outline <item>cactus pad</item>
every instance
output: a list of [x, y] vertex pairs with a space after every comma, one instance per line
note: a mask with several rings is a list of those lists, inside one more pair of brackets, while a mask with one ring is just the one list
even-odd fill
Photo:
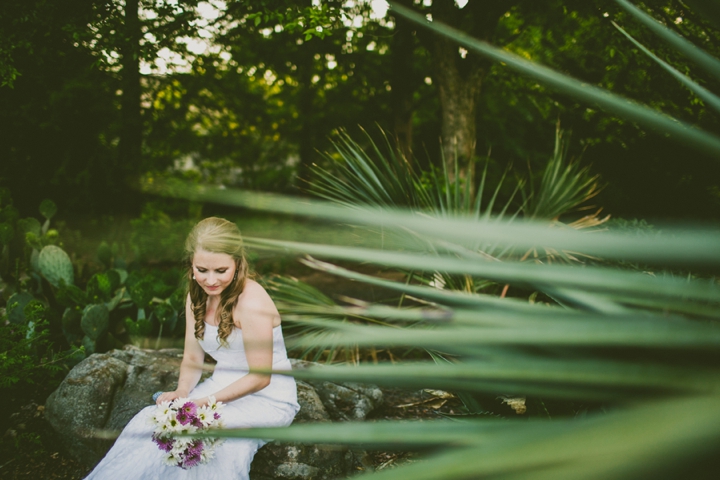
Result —
[[74, 284], [74, 275], [72, 262], [66, 252], [59, 247], [52, 245], [48, 245], [41, 250], [38, 259], [38, 266], [40, 271], [50, 284], [58, 288], [62, 279], [68, 285]]
[[46, 199], [41, 202], [39, 209], [40, 212], [45, 218], [49, 220], [55, 215], [57, 211], [57, 206], [52, 200]]
[[133, 320], [130, 318], [125, 318], [125, 326], [130, 336], [146, 337], [150, 335], [152, 331], [152, 323], [147, 319], [143, 319]]
[[14, 230], [11, 224], [7, 223], [0, 223], [0, 245], [5, 245], [9, 244], [12, 239], [14, 235]]
[[100, 273], [92, 276], [88, 282], [87, 287], [87, 293], [91, 300], [95, 302], [102, 301], [107, 301], [112, 297], [113, 291], [113, 287], [111, 279], [104, 273]]
[[109, 311], [106, 305], [102, 304], [93, 304], [87, 306], [83, 312], [81, 320], [81, 327], [86, 336], [95, 341], [109, 328]]
[[96, 352], [96, 342], [87, 336], [84, 336], [81, 343], [85, 349], [86, 355], [89, 356]]
[[65, 310], [62, 317], [62, 324], [63, 330], [67, 338], [68, 334], [81, 335], [83, 331], [81, 325], [82, 314], [75, 308], [70, 307]]
[[7, 311], [8, 319], [11, 323], [18, 324], [25, 324], [27, 321], [24, 313], [24, 309], [27, 304], [35, 298], [32, 295], [26, 292], [20, 292], [12, 295], [7, 302]]
[[108, 243], [103, 240], [99, 245], [97, 251], [97, 256], [100, 261], [108, 268], [110, 267], [113, 255], [110, 247]]
[[41, 224], [37, 219], [30, 217], [24, 218], [17, 221], [17, 227], [23, 234], [32, 233], [37, 236], [41, 236]]

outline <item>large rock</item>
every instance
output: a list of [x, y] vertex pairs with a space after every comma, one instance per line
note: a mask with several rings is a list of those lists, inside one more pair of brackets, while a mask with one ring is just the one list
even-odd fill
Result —
[[[139, 410], [152, 403], [150, 398], [153, 392], [173, 390], [176, 386], [182, 354], [180, 349], [144, 350], [129, 345], [123, 349], [90, 356], [75, 367], [46, 402], [45, 416], [61, 437], [69, 453], [88, 466], [95, 466], [113, 444], [113, 439], [98, 439], [98, 433], [120, 431]], [[251, 477], [255, 480], [284, 479], [293, 480], [338, 478], [346, 475], [352, 467], [354, 455], [346, 449], [333, 446], [270, 443], [258, 451], [252, 465]], [[382, 402], [382, 393], [377, 387], [357, 384], [335, 384], [331, 382], [298, 382], [298, 398], [301, 408], [294, 423], [327, 422], [334, 420], [361, 420]], [[315, 364], [293, 360], [293, 368], [306, 368]]]
[[[259, 451], [252, 463], [251, 478], [257, 480], [285, 479], [290, 480], [317, 479], [333, 479], [347, 476], [355, 461], [353, 453], [345, 448], [329, 445], [287, 444], [270, 443]], [[382, 403], [382, 391], [374, 386], [358, 384], [337, 384], [330, 382], [310, 382], [298, 381], [298, 398], [301, 408], [293, 424], [316, 422], [329, 422], [333, 420], [364, 420], [368, 414]], [[293, 369], [314, 367], [321, 369], [321, 365], [292, 359]]]

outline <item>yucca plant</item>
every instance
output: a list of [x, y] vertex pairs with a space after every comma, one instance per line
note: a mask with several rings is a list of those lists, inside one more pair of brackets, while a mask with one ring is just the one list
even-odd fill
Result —
[[[510, 396], [584, 403], [592, 407], [584, 418], [560, 415], [534, 421], [483, 419], [331, 425], [301, 425], [284, 429], [258, 429], [223, 433], [229, 436], [273, 438], [279, 441], [342, 443], [370, 448], [435, 449], [424, 460], [377, 474], [381, 478], [471, 478], [499, 476], [530, 478], [614, 478], [675, 477], [681, 474], [697, 476], [716, 460], [712, 452], [720, 445], [720, 361], [720, 287], [714, 278], [680, 277], [662, 273], [664, 268], [698, 268], [712, 272], [720, 267], [720, 231], [670, 229], [652, 238], [605, 231], [589, 235], [575, 230], [549, 228], [543, 223], [519, 221], [510, 224], [471, 218], [434, 218], [408, 211], [386, 209], [350, 209], [332, 204], [238, 191], [198, 189], [195, 198], [235, 205], [311, 216], [379, 228], [410, 229], [433, 240], [461, 246], [483, 240], [528, 249], [537, 244], [573, 250], [605, 259], [639, 262], [653, 266], [655, 272], [640, 272], [588, 265], [492, 261], [406, 250], [375, 249], [247, 238], [248, 247], [273, 249], [320, 258], [369, 263], [401, 269], [416, 268], [477, 276], [523, 288], [549, 291], [563, 302], [549, 305], [478, 293], [459, 292], [392, 281], [358, 273], [310, 257], [305, 260], [310, 266], [345, 278], [391, 288], [425, 301], [425, 307], [401, 308], [384, 305], [334, 306], [322, 301], [298, 311], [306, 323], [325, 330], [324, 336], [299, 338], [295, 346], [313, 349], [331, 342], [336, 346], [355, 345], [389, 348], [415, 347], [441, 353], [448, 361], [330, 367], [292, 372], [298, 378], [369, 382], [411, 388], [434, 388], [480, 396]], [[403, 329], [328, 320], [329, 315], [340, 317], [364, 316], [389, 324], [417, 322], [425, 328]]]
[[[499, 478], [709, 478], [718, 471], [720, 439], [720, 284], [715, 276], [720, 266], [720, 230], [707, 228], [665, 228], [663, 234], [644, 237], [609, 231], [590, 234], [570, 228], [550, 228], [546, 222], [530, 221], [498, 222], [494, 217], [431, 216], [414, 211], [389, 208], [349, 208], [341, 205], [246, 192], [201, 188], [190, 192], [178, 190], [165, 192], [203, 200], [407, 232], [426, 240], [409, 248], [365, 248], [248, 238], [248, 246], [308, 255], [306, 263], [329, 274], [394, 289], [422, 300], [424, 307], [402, 308], [384, 305], [341, 306], [317, 303], [306, 322], [326, 330], [335, 345], [418, 347], [439, 352], [449, 361], [331, 367], [290, 372], [297, 378], [368, 382], [411, 388], [435, 388], [478, 395], [499, 395], [586, 402], [593, 407], [586, 416], [560, 415], [552, 418], [520, 419], [458, 419], [438, 421], [324, 424], [221, 432], [226, 436], [273, 438], [279, 441], [348, 444], [358, 446], [433, 449], [423, 460], [375, 474], [374, 478], [452, 479]], [[393, 4], [396, 13], [576, 97], [596, 102], [618, 115], [674, 135], [701, 150], [720, 153], [720, 139], [641, 106], [519, 58]], [[400, 269], [466, 275], [529, 290], [548, 292], [557, 302], [529, 302], [523, 299], [390, 281], [328, 264], [327, 259], [368, 263]], [[499, 263], [477, 253], [477, 244], [495, 245], [518, 252], [540, 247], [648, 265], [647, 271], [633, 271], [594, 264], [521, 262], [512, 256]], [[327, 320], [326, 315], [346, 316], [361, 315], [388, 323], [421, 322], [426, 328], [405, 329]], [[624, 0], [617, 1], [666, 37], [670, 33]], [[299, 338], [300, 345], [312, 349], [329, 339]], [[417, 245], [447, 245], [446, 249], [424, 250]], [[679, 276], [670, 272], [680, 269], [703, 273]], [[695, 61], [713, 64], [700, 54]]]

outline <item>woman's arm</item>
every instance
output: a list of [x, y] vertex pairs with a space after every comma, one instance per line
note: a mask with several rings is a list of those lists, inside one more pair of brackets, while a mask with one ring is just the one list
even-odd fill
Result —
[[202, 374], [202, 368], [204, 361], [204, 352], [194, 334], [195, 328], [195, 319], [192, 310], [190, 296], [188, 295], [186, 303], [186, 327], [183, 359], [181, 363], [177, 389], [172, 392], [165, 392], [158, 397], [156, 403], [159, 404], [165, 401], [171, 401], [177, 398], [187, 397], [192, 389], [196, 386]]
[[[237, 326], [241, 327], [247, 361], [251, 370], [260, 369], [271, 370], [273, 360], [273, 327], [280, 324], [280, 316], [272, 300], [265, 290], [256, 282], [249, 279], [243, 292], [239, 297], [237, 304], [233, 312], [233, 318]], [[266, 374], [250, 373], [214, 394], [217, 401], [228, 402], [256, 392], [266, 387], [270, 382], [270, 375]], [[193, 401], [199, 405], [207, 404], [208, 399], [204, 397]]]

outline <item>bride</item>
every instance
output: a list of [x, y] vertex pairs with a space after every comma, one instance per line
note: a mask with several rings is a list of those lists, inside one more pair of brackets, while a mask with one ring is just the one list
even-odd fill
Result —
[[[198, 406], [208, 405], [210, 396], [227, 405], [222, 412], [222, 421], [225, 428], [288, 426], [299, 409], [294, 378], [285, 376], [249, 373], [250, 369], [290, 370], [281, 329], [281, 319], [273, 302], [262, 286], [248, 277], [248, 266], [244, 254], [240, 233], [236, 225], [224, 219], [211, 217], [197, 223], [186, 240], [185, 249], [190, 265], [188, 270], [189, 290], [186, 305], [186, 329], [184, 351], [176, 390], [158, 395], [157, 404], [180, 398], [189, 398]], [[142, 410], [130, 421], [105, 457], [86, 478], [99, 480], [114, 479], [204, 479], [248, 479], [251, 462], [256, 451], [266, 442], [254, 439], [227, 439], [216, 447], [214, 457], [207, 462], [185, 470], [179, 467], [164, 465], [164, 454], [152, 440], [153, 426], [149, 420], [157, 407], [149, 406]], [[212, 377], [199, 384], [205, 352], [217, 361]]]

